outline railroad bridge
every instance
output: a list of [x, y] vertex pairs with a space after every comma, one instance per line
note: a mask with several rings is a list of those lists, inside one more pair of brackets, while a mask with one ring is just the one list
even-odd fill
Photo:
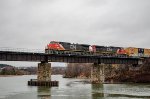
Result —
[[102, 56], [97, 56], [79, 55], [73, 55], [67, 54], [69, 55], [50, 54], [34, 52], [29, 52], [11, 51], [6, 51], [2, 50], [4, 51], [0, 51], [0, 61], [20, 61], [37, 62], [41, 62], [38, 65], [38, 75], [37, 80], [40, 81], [51, 81], [51, 64], [48, 62], [57, 62], [74, 63], [93, 63], [93, 67], [91, 77], [92, 75], [91, 80], [92, 82], [103, 83], [104, 83], [105, 78], [104, 71], [104, 64], [131, 64], [136, 65], [142, 62], [140, 58], [130, 57], [124, 57]]

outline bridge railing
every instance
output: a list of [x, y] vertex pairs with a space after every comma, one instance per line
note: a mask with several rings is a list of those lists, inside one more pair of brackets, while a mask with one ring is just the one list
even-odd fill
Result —
[[22, 48], [18, 48], [4, 47], [0, 47], [0, 51], [4, 51], [13, 52], [23, 52], [36, 53], [45, 53], [44, 49], [32, 49]]

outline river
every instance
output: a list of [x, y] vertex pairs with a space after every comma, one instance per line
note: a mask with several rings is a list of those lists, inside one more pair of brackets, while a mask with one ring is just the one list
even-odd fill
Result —
[[150, 84], [102, 84], [92, 85], [88, 83], [86, 83], [84, 79], [72, 79], [62, 78], [62, 76], [60, 75], [52, 75], [52, 80], [58, 80], [59, 82], [59, 87], [55, 87], [49, 88], [39, 87], [29, 86], [27, 85], [27, 81], [31, 79], [36, 79], [36, 76], [34, 75], [23, 75], [25, 76], [20, 76], [4, 77], [0, 77], [0, 99], [150, 99]]

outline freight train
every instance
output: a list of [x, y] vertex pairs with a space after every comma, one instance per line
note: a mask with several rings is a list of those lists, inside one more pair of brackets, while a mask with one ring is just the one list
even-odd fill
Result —
[[150, 57], [150, 49], [137, 48], [131, 47], [126, 48], [122, 47], [106, 46], [91, 45], [85, 44], [77, 44], [66, 42], [52, 41], [46, 46], [45, 51], [45, 53], [48, 54], [57, 54], [78, 55], [89, 55], [106, 56], [110, 56], [127, 57]]

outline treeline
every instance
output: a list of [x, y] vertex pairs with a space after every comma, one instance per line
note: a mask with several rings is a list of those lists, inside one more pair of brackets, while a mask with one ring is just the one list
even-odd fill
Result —
[[0, 75], [25, 75], [36, 74], [37, 70], [36, 71], [36, 67], [27, 67], [25, 68], [21, 67], [23, 68], [17, 67], [15, 67], [10, 65], [4, 64], [0, 64]]
[[[0, 64], [0, 75], [36, 75], [38, 70], [37, 69], [39, 68], [35, 67], [15, 67], [10, 65], [4, 64]], [[65, 74], [66, 67], [51, 67], [51, 74], [54, 75], [60, 74], [63, 75]]]
[[64, 77], [69, 78], [90, 78], [91, 72], [91, 64], [85, 63], [80, 64], [82, 63], [69, 63], [67, 67], [65, 72]]
[[22, 75], [23, 73], [19, 70], [12, 66], [6, 66], [8, 65], [4, 66], [4, 67], [0, 69], [0, 75]]
[[66, 67], [51, 67], [51, 71], [52, 69], [51, 74], [54, 75], [64, 75], [65, 73]]
[[11, 70], [3, 69], [1, 70], [0, 75], [16, 75], [16, 71], [13, 67]]
[[108, 82], [129, 82], [144, 83], [150, 83], [150, 58], [146, 58], [148, 59], [144, 59], [146, 60], [142, 62], [144, 63], [140, 65], [127, 65], [123, 64], [119, 65], [112, 65], [110, 69], [110, 65], [109, 67], [108, 65], [109, 68], [105, 69], [105, 80]]

